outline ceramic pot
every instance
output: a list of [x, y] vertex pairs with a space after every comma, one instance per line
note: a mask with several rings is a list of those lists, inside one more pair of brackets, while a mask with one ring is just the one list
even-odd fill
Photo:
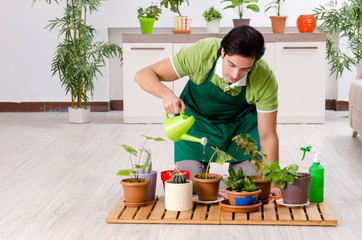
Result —
[[174, 19], [174, 28], [173, 33], [191, 33], [190, 26], [191, 28], [191, 17], [187, 16], [175, 16]]
[[261, 192], [258, 197], [257, 200], [261, 201], [263, 204], [267, 204], [269, 202], [271, 186], [271, 179], [265, 180], [260, 176], [258, 175], [254, 175], [253, 177], [253, 181], [257, 188], [261, 190]]
[[256, 191], [250, 192], [236, 192], [230, 191], [230, 188], [225, 189], [225, 191], [227, 194], [228, 195], [230, 204], [236, 206], [247, 206], [251, 205], [255, 203], [258, 197], [258, 196], [261, 192], [261, 190], [260, 189]]
[[299, 32], [303, 33], [308, 32], [313, 32], [316, 26], [316, 19], [314, 15], [300, 15], [297, 19], [296, 23], [298, 28]]
[[310, 187], [311, 179], [311, 174], [307, 173], [302, 173], [302, 176], [294, 179], [294, 183], [292, 184], [286, 183], [285, 187], [281, 190], [282, 195], [283, 199], [283, 202], [287, 204], [303, 204], [307, 203], [309, 196]]
[[[208, 173], [208, 177], [214, 177], [210, 179], [204, 179], [196, 177], [199, 175], [195, 175], [192, 179], [196, 184], [196, 189], [199, 200], [204, 201], [213, 201], [217, 199], [219, 190], [219, 187], [222, 176], [218, 174]], [[202, 173], [201, 176], [205, 176], [205, 173]]]
[[90, 106], [87, 107], [89, 108], [76, 108], [68, 107], [68, 111], [69, 123], [86, 123], [90, 122]]
[[146, 204], [147, 187], [150, 182], [148, 179], [143, 179], [142, 178], [143, 182], [129, 182], [130, 180], [134, 180], [134, 178], [127, 178], [129, 179], [125, 179], [120, 182], [123, 187], [124, 195], [125, 202], [123, 203], [127, 206], [136, 207], [147, 205]]
[[152, 34], [153, 30], [153, 28], [155, 20], [154, 18], [143, 18], [139, 19], [141, 27], [141, 30], [142, 34]]
[[184, 211], [191, 210], [193, 207], [192, 194], [193, 190], [192, 188], [193, 184], [191, 180], [187, 180], [187, 181], [188, 182], [179, 184], [171, 183], [169, 179], [168, 181], [165, 182], [165, 209], [173, 211]]
[[150, 201], [155, 199], [155, 194], [157, 182], [157, 172], [155, 171], [150, 172], [152, 173], [139, 173], [138, 177], [140, 178], [147, 179], [151, 182], [150, 183], [147, 187], [147, 190], [146, 201]]
[[270, 16], [273, 32], [274, 33], [284, 33], [285, 31], [286, 20], [287, 16]]
[[[165, 190], [165, 183], [166, 181], [171, 179], [172, 175], [172, 172], [173, 174], [174, 170], [165, 170], [167, 171], [163, 171], [159, 174], [161, 175], [161, 179], [163, 182], [163, 187]], [[182, 170], [178, 170], [183, 174], [184, 174], [187, 180], [190, 180], [190, 172], [188, 171]]]
[[211, 22], [206, 22], [207, 33], [219, 33], [220, 25], [220, 21], [218, 18], [217, 20], [209, 21]]
[[250, 24], [250, 19], [233, 19], [233, 22], [234, 28], [237, 27], [246, 25], [247, 26], [251, 25]]

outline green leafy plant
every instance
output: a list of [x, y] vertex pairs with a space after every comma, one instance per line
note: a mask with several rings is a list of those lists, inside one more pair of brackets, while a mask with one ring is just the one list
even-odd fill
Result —
[[250, 134], [240, 134], [235, 136], [231, 139], [237, 144], [237, 150], [241, 150], [244, 156], [245, 155], [249, 155], [249, 161], [251, 164], [260, 175], [264, 166], [263, 161], [263, 157], [267, 159], [267, 155], [264, 152], [257, 148], [257, 142], [251, 138]]
[[[322, 23], [317, 29], [320, 31], [327, 33], [326, 52], [326, 57], [331, 65], [331, 70], [330, 74], [336, 74], [336, 80], [340, 77], [345, 69], [351, 70], [351, 65], [356, 67], [362, 57], [362, 0], [347, 0], [343, 2], [341, 6], [337, 6], [337, 0], [332, 0], [325, 6], [321, 5], [313, 10], [316, 19], [321, 21]], [[346, 51], [343, 52], [335, 43], [339, 41], [341, 46], [342, 44], [346, 46]], [[353, 56], [349, 56], [348, 52], [351, 52]]]
[[160, 15], [161, 15], [162, 11], [162, 9], [155, 4], [154, 6], [152, 2], [151, 4], [152, 5], [144, 9], [141, 7], [139, 7], [137, 11], [138, 13], [137, 19], [144, 18], [155, 18], [153, 19], [158, 20]]
[[237, 173], [235, 171], [231, 164], [230, 163], [228, 171], [229, 175], [225, 175], [222, 177], [226, 177], [226, 179], [224, 178], [220, 179], [230, 188], [230, 191], [237, 192], [251, 192], [256, 191], [256, 187], [253, 181], [253, 176], [250, 176], [245, 173], [241, 167], [239, 167], [239, 169]]
[[221, 3], [228, 2], [231, 4], [223, 8], [223, 10], [228, 9], [234, 9], [238, 15], [240, 20], [241, 19], [242, 19], [244, 12], [248, 9], [249, 9], [255, 12], [259, 12], [260, 10], [257, 4], [253, 4], [258, 2], [258, 0], [222, 0]]
[[201, 179], [209, 179], [208, 174], [210, 166], [211, 163], [213, 158], [214, 158], [215, 154], [217, 155], [216, 160], [215, 162], [221, 165], [222, 165], [227, 161], [233, 160], [234, 159], [232, 156], [221, 150], [217, 147], [211, 147], [214, 151], [214, 152], [209, 161], [207, 166], [206, 171], [204, 175], [200, 174], [196, 175]]
[[170, 180], [170, 183], [179, 184], [186, 183], [187, 181], [187, 180], [184, 174], [180, 172], [179, 168], [177, 167], [175, 167], [174, 171]]
[[275, 9], [276, 11], [277, 16], [281, 16], [280, 15], [282, 4], [287, 0], [275, 0], [271, 2], [267, 5], [267, 7], [264, 12], [266, 12], [270, 10], [271, 9]]
[[222, 19], [222, 15], [221, 12], [214, 8], [214, 6], [213, 6], [208, 9], [204, 11], [202, 16], [203, 16], [206, 22], [210, 22], [214, 20]]
[[285, 184], [287, 183], [291, 184], [294, 183], [294, 179], [300, 177], [301, 175], [302, 174], [298, 172], [299, 167], [295, 164], [288, 165], [290, 166], [281, 169], [279, 164], [278, 162], [274, 162], [271, 160], [267, 162], [267, 163], [262, 170], [262, 174], [264, 175], [264, 179], [266, 180], [270, 179], [271, 181], [272, 182], [277, 184], [278, 188], [284, 188]]
[[[46, 27], [50, 30], [59, 29], [59, 36], [64, 38], [58, 45], [51, 66], [52, 75], [59, 74], [61, 85], [65, 88], [66, 94], [71, 93], [72, 107], [83, 108], [83, 103], [86, 109], [88, 105], [89, 95], [93, 98], [94, 82], [97, 74], [103, 75], [99, 69], [105, 65], [105, 58], [118, 57], [122, 62], [122, 49], [118, 45], [106, 42], [97, 42], [93, 43], [96, 31], [92, 26], [87, 24], [87, 16], [98, 9], [101, 4], [102, 0], [65, 0], [64, 15], [65, 16], [48, 21], [51, 23]], [[48, 4], [52, 4], [52, 0], [45, 0]], [[53, 0], [57, 4], [61, 1]], [[34, 3], [38, 0], [33, 0]]]
[[[135, 182], [139, 182], [141, 181], [138, 177], [139, 173], [143, 170], [147, 168], [149, 168], [149, 172], [151, 172], [152, 162], [151, 164], [150, 157], [150, 152], [146, 151], [145, 147], [147, 142], [150, 140], [153, 140], [158, 142], [161, 141], [166, 141], [162, 138], [158, 137], [155, 138], [143, 135], [141, 136], [145, 137], [145, 141], [142, 146], [142, 148], [138, 151], [131, 147], [125, 144], [122, 144], [121, 147], [129, 153], [129, 157], [132, 168], [133, 169], [127, 169], [119, 170], [116, 175], [124, 176], [128, 176], [135, 177]], [[132, 155], [136, 157], [136, 162], [134, 163], [132, 159]], [[147, 155], [144, 159], [142, 163], [142, 160], [145, 153]]]
[[170, 7], [170, 11], [176, 13], [180, 16], [182, 16], [180, 12], [179, 8], [185, 1], [189, 6], [189, 0], [163, 0], [160, 2], [161, 6], [163, 6], [167, 9], [169, 5]]

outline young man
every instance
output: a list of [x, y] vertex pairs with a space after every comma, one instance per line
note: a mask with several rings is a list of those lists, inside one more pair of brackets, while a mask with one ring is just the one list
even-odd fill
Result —
[[[230, 31], [222, 40], [215, 38], [204, 39], [188, 47], [181, 50], [175, 55], [143, 69], [136, 74], [135, 81], [146, 91], [162, 99], [165, 111], [170, 114], [178, 114], [180, 107], [187, 116], [195, 116], [196, 121], [187, 134], [198, 137], [206, 137], [208, 141], [204, 156], [204, 147], [200, 144], [181, 140], [175, 143], [175, 162], [182, 169], [190, 171], [192, 176], [201, 172], [205, 172], [205, 167], [213, 152], [210, 146], [216, 146], [237, 159], [231, 163], [236, 170], [241, 166], [248, 174], [255, 174], [255, 170], [248, 164], [248, 156], [243, 155], [241, 151], [236, 151], [236, 144], [230, 140], [237, 134], [249, 133], [271, 160], [279, 162], [279, 145], [276, 125], [278, 102], [277, 92], [278, 86], [273, 72], [262, 58], [265, 51], [263, 35], [251, 26], [240, 26]], [[174, 81], [184, 76], [189, 76], [189, 80], [180, 97], [176, 96], [171, 90], [160, 82], [165, 81]], [[271, 192], [279, 196], [279, 190], [275, 188]]]

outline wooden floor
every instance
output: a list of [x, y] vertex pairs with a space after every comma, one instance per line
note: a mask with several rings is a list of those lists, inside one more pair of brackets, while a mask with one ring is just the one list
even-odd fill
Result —
[[[136, 147], [140, 147], [142, 140], [141, 134], [164, 137], [161, 125], [122, 124], [122, 111], [105, 113], [91, 113], [91, 124], [77, 125], [67, 123], [67, 113], [0, 113], [0, 239], [49, 239], [53, 240], [76, 239], [192, 239], [256, 239], [344, 239], [362, 239], [362, 137], [351, 138], [352, 131], [348, 125], [347, 112], [326, 111], [326, 124], [297, 125], [299, 124], [278, 125], [280, 144], [280, 160], [282, 166], [295, 162], [301, 165], [301, 171], [308, 171], [312, 157], [300, 162], [302, 154], [299, 147], [311, 145], [319, 150], [321, 162], [325, 169], [325, 193], [338, 220], [338, 227], [294, 226], [217, 225], [132, 224], [107, 224], [104, 218], [123, 194], [119, 182], [121, 178], [115, 174], [119, 169], [130, 167], [127, 157], [118, 144], [124, 143]], [[153, 143], [149, 145], [152, 149], [154, 169], [158, 171], [173, 168], [173, 145], [170, 140], [165, 143]], [[163, 195], [162, 183], [158, 180], [157, 195]], [[226, 169], [212, 168], [219, 173]]]

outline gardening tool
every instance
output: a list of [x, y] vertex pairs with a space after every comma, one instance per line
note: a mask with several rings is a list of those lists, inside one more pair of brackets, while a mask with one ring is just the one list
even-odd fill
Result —
[[324, 169], [320, 164], [320, 162], [318, 158], [318, 151], [314, 150], [313, 150], [311, 146], [307, 146], [306, 148], [299, 148], [303, 151], [304, 151], [302, 160], [304, 159], [306, 152], [310, 152], [315, 154], [313, 162], [313, 164], [309, 169], [309, 173], [312, 175], [310, 188], [309, 201], [312, 202], [323, 202], [324, 197]]
[[180, 115], [175, 117], [169, 118], [168, 113], [166, 113], [166, 118], [163, 123], [163, 127], [164, 131], [166, 134], [172, 141], [177, 142], [181, 139], [182, 140], [197, 142], [205, 146], [207, 144], [207, 140], [205, 137], [201, 138], [199, 138], [192, 136], [188, 135], [187, 132], [195, 122], [195, 118], [192, 116], [188, 116], [182, 113], [182, 111], [180, 108]]

